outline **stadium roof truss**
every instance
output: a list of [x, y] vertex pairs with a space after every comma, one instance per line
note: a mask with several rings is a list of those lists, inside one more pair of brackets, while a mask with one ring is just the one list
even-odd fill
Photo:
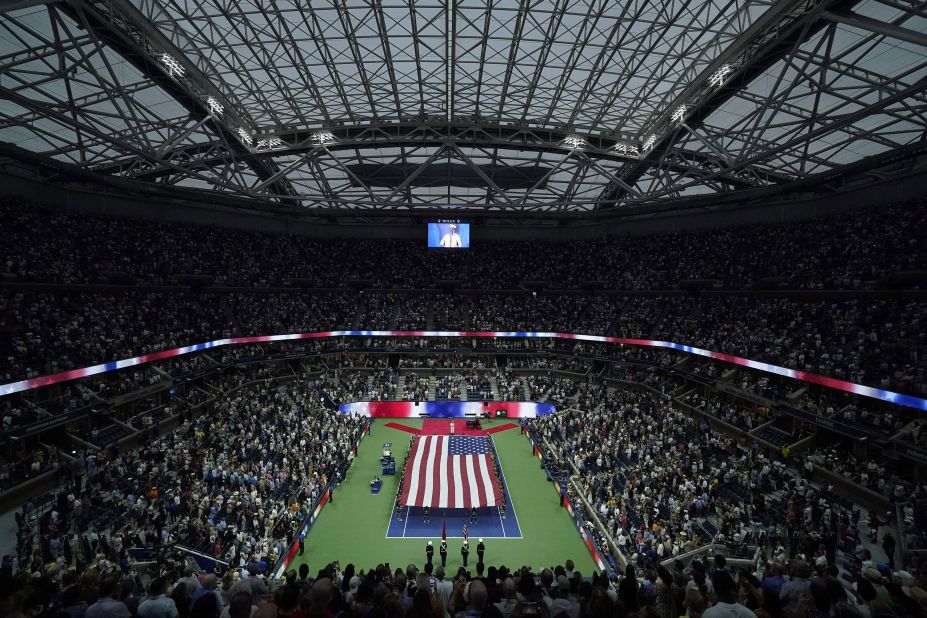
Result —
[[521, 1], [381, 1], [224, 0], [216, 3], [175, 0], [64, 0], [57, 2], [13, 1], [0, 5], [0, 148], [7, 155], [24, 152], [95, 177], [144, 182], [158, 188], [250, 200], [256, 204], [298, 206], [329, 213], [453, 209], [546, 213], [577, 213], [658, 203], [662, 200], [792, 184], [873, 157], [921, 148], [927, 136], [927, 3], [910, 0], [727, 0]]

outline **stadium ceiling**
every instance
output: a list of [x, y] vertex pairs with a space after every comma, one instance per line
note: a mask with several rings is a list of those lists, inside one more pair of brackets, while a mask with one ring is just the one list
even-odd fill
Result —
[[471, 211], [523, 213], [581, 213], [657, 205], [677, 198], [727, 196], [733, 191], [795, 187], [810, 178], [832, 177], [862, 160], [927, 151], [927, 2], [904, 0], [733, 0], [439, 1], [168, 0], [29, 0], [0, 3], [0, 154], [19, 154], [94, 178], [146, 184], [146, 189], [275, 207], [301, 207], [315, 213]]

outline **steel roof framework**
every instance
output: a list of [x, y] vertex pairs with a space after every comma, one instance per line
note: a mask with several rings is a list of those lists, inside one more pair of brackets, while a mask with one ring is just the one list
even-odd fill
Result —
[[[14, 2], [0, 10], [0, 141], [103, 175], [325, 211], [415, 210], [465, 207], [507, 212], [579, 212], [653, 204], [664, 199], [790, 184], [869, 156], [909, 147], [927, 139], [927, 2], [901, 0], [743, 2], [716, 0], [544, 2], [383, 1], [318, 3], [232, 0], [218, 4], [166, 0], [70, 0], [58, 2]], [[437, 169], [466, 169], [479, 186], [425, 182]], [[394, 186], [385, 186], [364, 175], [384, 170], [406, 175]], [[501, 180], [520, 176], [528, 180], [511, 185]]]

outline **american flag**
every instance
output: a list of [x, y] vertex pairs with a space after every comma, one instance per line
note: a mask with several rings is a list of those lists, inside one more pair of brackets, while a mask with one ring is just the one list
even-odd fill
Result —
[[485, 436], [448, 436], [430, 435], [416, 437], [405, 468], [401, 504], [406, 506], [448, 508], [466, 508], [496, 506], [502, 503], [501, 488], [491, 460], [489, 438]]

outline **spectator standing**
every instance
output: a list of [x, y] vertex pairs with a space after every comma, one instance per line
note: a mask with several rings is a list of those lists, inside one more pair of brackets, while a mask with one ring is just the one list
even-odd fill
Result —
[[131, 618], [131, 613], [125, 603], [115, 598], [120, 592], [121, 586], [119, 581], [112, 577], [106, 577], [100, 582], [99, 589], [99, 597], [97, 601], [88, 607], [85, 614], [85, 618]]
[[167, 592], [169, 587], [169, 579], [165, 576], [161, 576], [153, 580], [149, 586], [149, 596], [140, 603], [137, 614], [139, 618], [177, 618], [178, 611], [173, 599], [167, 596]]
[[712, 576], [712, 582], [714, 590], [718, 598], [718, 602], [713, 606], [705, 610], [702, 614], [702, 618], [756, 618], [756, 613], [736, 601], [737, 586], [730, 572], [723, 570], [716, 570]]

